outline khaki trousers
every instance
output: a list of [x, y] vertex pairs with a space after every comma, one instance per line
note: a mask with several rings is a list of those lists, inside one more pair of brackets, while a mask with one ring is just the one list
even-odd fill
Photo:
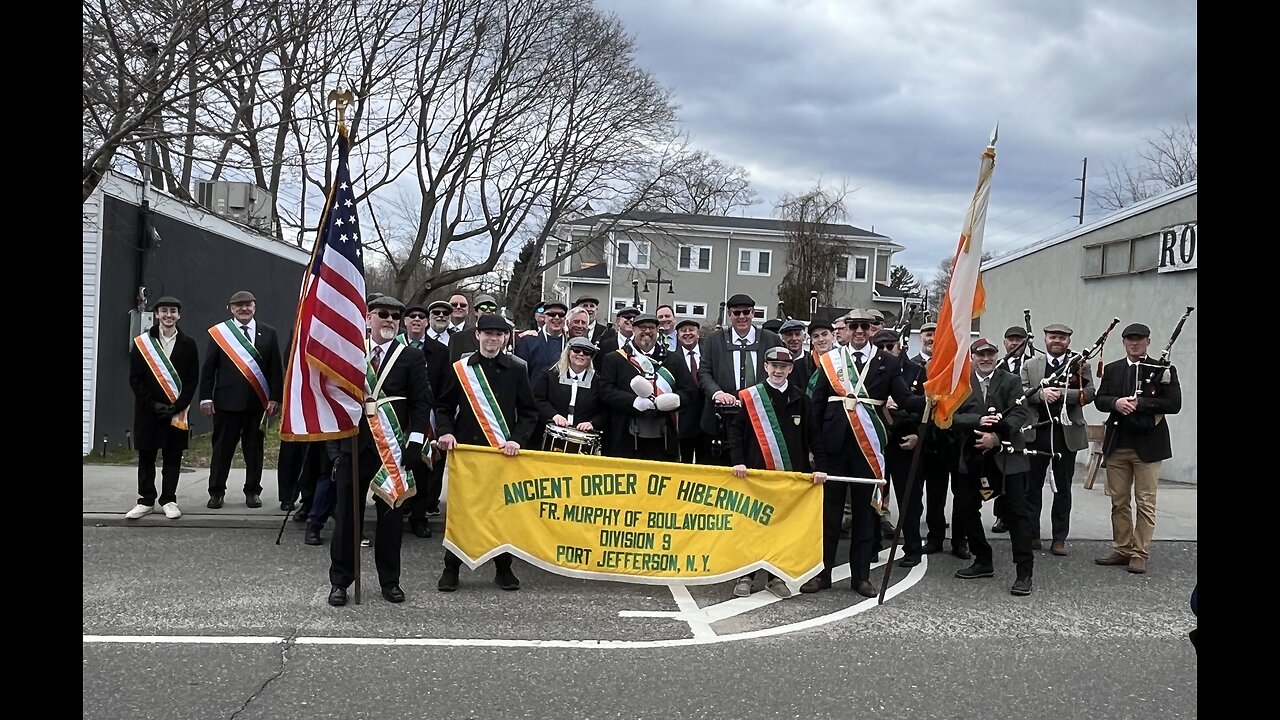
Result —
[[[1157, 486], [1162, 461], [1142, 462], [1133, 449], [1117, 449], [1106, 457], [1106, 477], [1105, 494], [1111, 497], [1111, 518], [1113, 530], [1113, 542], [1116, 552], [1131, 557], [1148, 558], [1151, 539], [1154, 534]], [[1131, 500], [1136, 501], [1137, 511], [1136, 519], [1131, 514]]]

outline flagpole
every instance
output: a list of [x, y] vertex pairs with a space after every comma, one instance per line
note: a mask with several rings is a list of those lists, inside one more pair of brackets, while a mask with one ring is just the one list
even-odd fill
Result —
[[914, 448], [902, 497], [898, 504], [899, 520], [896, 524], [882, 581], [877, 604], [881, 605], [884, 603], [896, 553], [896, 549], [902, 533], [903, 523], [907, 515], [906, 505], [911, 504], [911, 493], [918, 474], [923, 449], [928, 430], [931, 424], [932, 406], [930, 399], [926, 396], [921, 425], [917, 429], [917, 444]]

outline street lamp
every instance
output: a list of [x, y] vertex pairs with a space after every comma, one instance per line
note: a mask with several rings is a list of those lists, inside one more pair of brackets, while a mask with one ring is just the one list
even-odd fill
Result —
[[633, 307], [640, 308], [641, 299], [640, 301], [639, 281], [634, 279], [631, 282], [633, 286]]
[[652, 282], [657, 284], [655, 299], [655, 308], [661, 306], [661, 299], [662, 285], [666, 284], [668, 293], [673, 295], [674, 291], [672, 280], [668, 278], [664, 280], [662, 269], [658, 267], [656, 279], [646, 277], [644, 280], [645, 284], [643, 292], [648, 293], [652, 291], [648, 285]]

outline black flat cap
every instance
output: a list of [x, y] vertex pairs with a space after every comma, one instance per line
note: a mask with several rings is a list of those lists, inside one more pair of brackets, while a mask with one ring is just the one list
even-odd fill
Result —
[[577, 306], [585, 302], [595, 302], [598, 306], [600, 302], [598, 298], [588, 295], [584, 295], [579, 297], [573, 301], [573, 305]]
[[182, 305], [181, 301], [174, 297], [170, 296], [164, 296], [155, 301], [152, 307], [152, 312], [161, 307], [174, 307], [181, 310]]
[[755, 306], [755, 301], [748, 295], [744, 293], [737, 293], [730, 297], [725, 306], [729, 308], [744, 306]]
[[694, 319], [687, 318], [681, 320], [676, 323], [675, 328], [677, 330], [685, 326], [690, 325], [697, 327], [700, 327], [701, 325], [698, 321]]
[[616, 311], [615, 317], [626, 317], [633, 318], [640, 315], [640, 310], [635, 307], [626, 306]]
[[256, 298], [250, 291], [241, 290], [233, 294], [229, 299], [228, 304], [232, 304], [246, 302], [256, 302]]
[[1024, 328], [1020, 326], [1010, 326], [1004, 333], [1003, 337], [1008, 338], [1026, 338], [1028, 335]]
[[794, 331], [805, 331], [805, 326], [802, 321], [795, 319], [789, 319], [783, 322], [778, 331], [780, 333], [786, 333]]
[[810, 320], [808, 327], [808, 331], [811, 336], [816, 329], [824, 328], [834, 333], [834, 326], [832, 322], [827, 320], [816, 320]]
[[544, 302], [541, 307], [544, 313], [554, 308], [559, 308], [562, 312], [567, 313], [569, 308], [566, 304], [557, 300]]
[[900, 342], [901, 338], [897, 332], [889, 329], [883, 329], [875, 334], [870, 340], [878, 346], [884, 344], [891, 344]]
[[476, 331], [498, 331], [506, 333], [510, 333], [511, 327], [506, 320], [495, 314], [485, 314], [480, 316], [476, 324]]
[[1150, 337], [1151, 332], [1149, 327], [1147, 325], [1139, 323], [1134, 323], [1125, 327], [1121, 335], [1122, 338], [1127, 338], [1133, 336], [1146, 337]]

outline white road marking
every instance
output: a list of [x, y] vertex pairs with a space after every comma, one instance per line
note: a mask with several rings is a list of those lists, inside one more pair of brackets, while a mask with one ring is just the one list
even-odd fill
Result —
[[[764, 590], [747, 598], [737, 598], [705, 608], [698, 608], [685, 586], [670, 586], [680, 612], [663, 614], [640, 614], [646, 611], [628, 611], [632, 617], [674, 617], [689, 624], [694, 637], [689, 638], [642, 641], [612, 640], [540, 640], [444, 638], [371, 638], [299, 637], [292, 639], [269, 636], [137, 636], [83, 635], [83, 643], [89, 644], [285, 644], [337, 646], [411, 646], [468, 647], [634, 649], [682, 647], [726, 643], [782, 635], [822, 626], [874, 609], [878, 603], [877, 598], [866, 598], [856, 604], [831, 613], [790, 624], [718, 636], [711, 630], [708, 618], [721, 615], [722, 611], [709, 612], [721, 605], [744, 608], [742, 612], [769, 604], [779, 599]], [[911, 568], [906, 577], [888, 588], [885, 596], [886, 602], [911, 588], [924, 577], [927, 566], [927, 556], [922, 556], [921, 564]], [[833, 582], [849, 578], [848, 564], [833, 569]], [[872, 567], [881, 567], [887, 558], [886, 550]], [[761, 600], [753, 600], [755, 595], [767, 595]], [[727, 618], [739, 613], [724, 614]]]

